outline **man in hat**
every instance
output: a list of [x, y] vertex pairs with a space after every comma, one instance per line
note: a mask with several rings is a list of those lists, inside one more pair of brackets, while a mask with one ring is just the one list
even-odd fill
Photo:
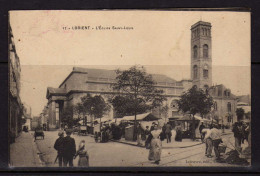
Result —
[[64, 133], [63, 131], [59, 131], [58, 135], [59, 137], [55, 142], [54, 147], [56, 151], [57, 149], [57, 158], [59, 163], [59, 167], [62, 167], [63, 157], [63, 147]]
[[72, 130], [71, 129], [67, 129], [66, 131], [66, 135], [68, 135], [64, 138], [63, 143], [63, 164], [66, 168], [69, 163], [70, 168], [71, 167], [73, 167], [73, 158], [76, 152], [76, 146], [74, 138], [70, 137], [72, 133]]

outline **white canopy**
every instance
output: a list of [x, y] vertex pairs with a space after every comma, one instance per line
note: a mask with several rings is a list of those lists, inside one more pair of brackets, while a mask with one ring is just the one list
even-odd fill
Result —
[[[103, 122], [112, 121], [112, 119], [107, 117], [104, 117], [102, 118], [101, 119], [102, 124]], [[100, 122], [100, 118], [94, 120], [97, 121], [99, 123]]]
[[[145, 120], [146, 121], [151, 121], [160, 119], [150, 113], [143, 113], [145, 114], [140, 114], [136, 115], [136, 120], [139, 121]], [[131, 121], [135, 120], [135, 116], [134, 115], [132, 116], [124, 116], [121, 120]]]

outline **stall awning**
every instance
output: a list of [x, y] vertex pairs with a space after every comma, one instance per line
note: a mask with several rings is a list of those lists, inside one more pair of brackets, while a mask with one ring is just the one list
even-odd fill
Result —
[[[184, 116], [178, 118], [177, 121], [192, 121], [193, 120], [191, 115], [187, 114], [186, 115], [182, 115]], [[197, 115], [193, 116], [195, 117], [195, 121], [208, 122], [212, 122], [212, 120], [207, 119], [203, 119], [203, 118]], [[216, 122], [216, 120], [213, 120], [213, 122]]]
[[[112, 121], [112, 119], [107, 117], [104, 117], [102, 118], [101, 119], [102, 124], [104, 122]], [[99, 118], [94, 120], [97, 121], [99, 124], [100, 120]]]
[[[146, 113], [142, 114], [138, 114], [136, 117], [136, 120], [141, 121], [152, 121], [160, 119], [160, 118], [157, 117], [150, 113]], [[135, 120], [135, 116], [125, 116], [120, 120], [133, 121]]]

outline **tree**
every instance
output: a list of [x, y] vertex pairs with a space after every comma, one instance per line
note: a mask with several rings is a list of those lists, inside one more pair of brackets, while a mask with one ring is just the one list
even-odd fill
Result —
[[78, 102], [74, 108], [74, 112], [78, 115], [78, 120], [79, 122], [82, 118], [83, 121], [83, 124], [86, 125], [86, 111], [81, 101], [79, 104]]
[[237, 108], [236, 112], [237, 118], [238, 121], [242, 120], [245, 114], [245, 112], [243, 108]]
[[[116, 118], [120, 118], [127, 115], [134, 115], [135, 107], [135, 100], [129, 97], [125, 96], [117, 95], [119, 96], [116, 96], [112, 99], [110, 101], [113, 106], [116, 113]], [[138, 105], [136, 109], [137, 114], [141, 114], [146, 112], [148, 110], [146, 109], [150, 109], [150, 106], [146, 104], [145, 103], [142, 99], [138, 99]]]
[[[110, 111], [110, 105], [101, 97], [103, 96], [97, 95], [93, 97], [89, 94], [87, 94], [87, 95], [81, 98], [82, 103], [86, 113], [89, 115], [94, 117], [95, 118], [100, 118], [100, 122], [101, 122], [101, 118], [108, 112]], [[93, 123], [92, 124], [93, 126]]]
[[72, 128], [72, 127], [74, 124], [73, 115], [74, 107], [73, 105], [69, 105], [65, 107], [61, 114], [61, 118], [62, 117], [61, 121], [63, 124], [64, 125], [68, 125], [68, 128]]
[[211, 96], [203, 91], [202, 89], [197, 89], [196, 85], [195, 87], [194, 85], [192, 88], [182, 94], [179, 100], [177, 100], [178, 107], [178, 111], [182, 111], [182, 112], [191, 114], [192, 116], [193, 121], [192, 122], [192, 139], [195, 140], [195, 114], [199, 113], [202, 117], [203, 116], [210, 112], [213, 105], [213, 100]]
[[[151, 75], [147, 74], [144, 67], [133, 66], [129, 69], [124, 71], [117, 70], [116, 73], [117, 73], [116, 82], [113, 87], [117, 92], [117, 96], [111, 101], [116, 111], [122, 114], [127, 114], [135, 116], [134, 125], [134, 141], [136, 138], [136, 133], [137, 129], [136, 118], [137, 113], [145, 112], [154, 108], [160, 106], [165, 99], [162, 95], [163, 91], [156, 89], [155, 84], [156, 84], [153, 80]], [[123, 102], [127, 102], [123, 105], [116, 101]]]

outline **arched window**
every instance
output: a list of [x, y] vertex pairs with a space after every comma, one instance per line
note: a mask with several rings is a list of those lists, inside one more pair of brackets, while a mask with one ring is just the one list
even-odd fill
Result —
[[193, 48], [193, 57], [196, 58], [197, 58], [198, 54], [198, 47], [195, 45]]
[[204, 78], [208, 78], [208, 66], [206, 64], [203, 69], [203, 76]]
[[208, 45], [206, 44], [204, 45], [203, 46], [203, 56], [204, 58], [208, 58]]
[[198, 69], [197, 65], [194, 65], [193, 68], [193, 77], [195, 80], [198, 76]]
[[227, 107], [228, 112], [231, 112], [231, 104], [232, 103], [228, 102]]

